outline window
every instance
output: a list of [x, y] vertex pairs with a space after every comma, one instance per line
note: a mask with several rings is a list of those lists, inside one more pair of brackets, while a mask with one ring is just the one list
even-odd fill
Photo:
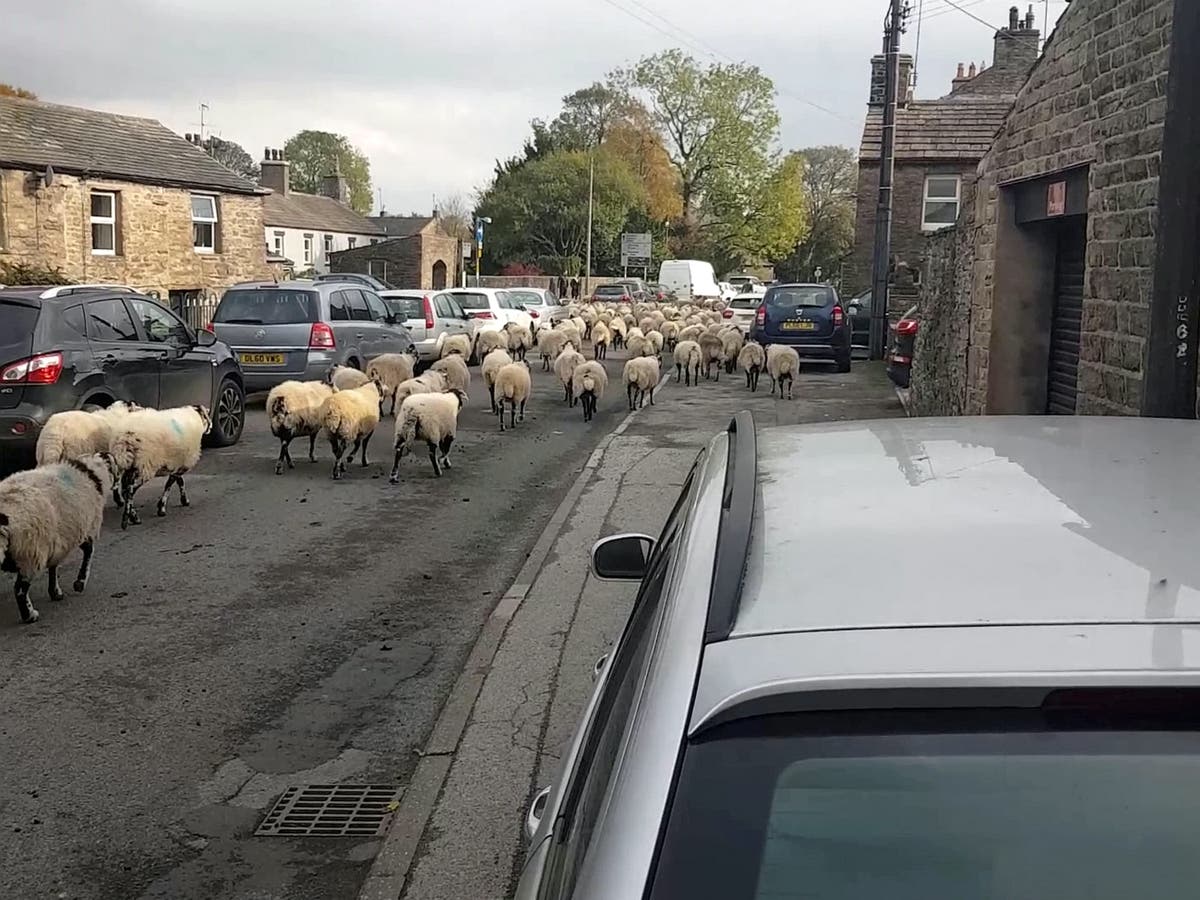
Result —
[[275, 256], [283, 257], [284, 241], [285, 233], [283, 232], [277, 231], [273, 233], [273, 252]]
[[345, 291], [351, 320], [358, 321], [372, 321], [372, 314], [361, 291], [355, 289]]
[[355, 248], [357, 245], [357, 238], [352, 236], [348, 238], [348, 248], [351, 249]]
[[91, 191], [90, 199], [91, 251], [93, 255], [116, 255], [116, 225], [117, 195], [113, 192]]
[[348, 321], [350, 317], [345, 291], [334, 291], [330, 297], [330, 317], [331, 321]]
[[332, 253], [334, 249], [334, 241], [333, 236], [329, 234], [325, 234], [323, 240], [323, 245], [324, 253], [326, 256]]
[[86, 329], [84, 313], [82, 306], [74, 306], [63, 311], [63, 322], [74, 332], [81, 336], [86, 337]]
[[138, 341], [136, 329], [125, 305], [121, 299], [114, 298], [96, 301], [87, 305], [87, 330], [89, 339], [103, 342]]
[[444, 318], [453, 318], [457, 317], [452, 309], [450, 300], [445, 294], [441, 294], [434, 297], [434, 306], [439, 317]]
[[371, 238], [370, 241], [370, 245], [374, 245], [380, 242], [381, 239], [377, 238]]
[[191, 195], [191, 201], [193, 228], [193, 242], [195, 253], [212, 254], [216, 249], [217, 208], [216, 198], [210, 195]]
[[390, 314], [386, 306], [378, 296], [373, 292], [369, 290], [365, 290], [361, 292], [366, 301], [373, 320], [381, 323], [386, 321]]
[[313, 259], [313, 234], [305, 234], [303, 238], [303, 264], [307, 266], [311, 266]]
[[954, 225], [957, 219], [960, 204], [961, 178], [957, 176], [928, 176], [925, 182], [922, 231], [934, 231]]
[[135, 315], [141, 322], [148, 341], [186, 347], [192, 346], [192, 337], [184, 323], [158, 304], [148, 300], [130, 299]]
[[213, 317], [214, 322], [231, 324], [264, 325], [310, 323], [319, 321], [319, 299], [316, 292], [259, 288], [255, 289], [233, 289], [225, 293]]
[[373, 259], [368, 262], [369, 274], [372, 276], [380, 279], [386, 282], [386, 276], [387, 264], [386, 260]]

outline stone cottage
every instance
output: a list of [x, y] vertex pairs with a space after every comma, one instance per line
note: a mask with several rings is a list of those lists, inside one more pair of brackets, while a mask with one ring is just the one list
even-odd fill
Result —
[[[1196, 64], [1183, 52], [1193, 41], [1173, 42], [1176, 0], [1074, 0], [1063, 15], [992, 146], [965, 187], [957, 228], [928, 240], [929, 265], [921, 300], [922, 323], [913, 372], [913, 401], [918, 412], [930, 414], [1140, 414], [1194, 414], [1196, 370], [1195, 248], [1198, 200], [1195, 179]], [[1163, 210], [1173, 217], [1171, 228], [1161, 221], [1160, 197], [1173, 199]], [[1191, 38], [1200, 21], [1193, 4], [1187, 13]]]
[[221, 166], [198, 147], [155, 120], [0, 96], [0, 262], [56, 269], [72, 281], [118, 283], [157, 293], [176, 308], [199, 295], [213, 296], [237, 281], [270, 277], [263, 240], [263, 195], [265, 191]]
[[331, 258], [331, 272], [368, 273], [399, 289], [416, 289], [437, 290], [454, 286], [459, 273], [460, 257], [460, 242], [446, 233], [436, 213], [431, 216], [378, 216], [367, 219], [382, 230], [386, 237], [379, 243], [335, 253]]
[[[971, 177], [1004, 120], [1016, 94], [1037, 58], [1040, 36], [1031, 10], [1023, 20], [1015, 7], [1010, 10], [1009, 26], [995, 32], [993, 66], [981, 69], [960, 65], [949, 94], [934, 100], [912, 100], [911, 92], [912, 57], [902, 56], [897, 126], [892, 229], [892, 256], [895, 268], [890, 299], [893, 313], [902, 314], [916, 299], [927, 235], [953, 225], [961, 208], [963, 183]], [[844, 283], [852, 296], [871, 288], [873, 248], [878, 199], [886, 64], [885, 56], [873, 57], [868, 114], [860, 147], [855, 244]]]

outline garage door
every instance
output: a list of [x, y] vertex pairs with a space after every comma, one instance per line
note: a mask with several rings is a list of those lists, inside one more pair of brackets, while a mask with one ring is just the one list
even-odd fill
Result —
[[1052, 317], [1048, 383], [1047, 413], [1055, 415], [1074, 415], [1076, 411], [1078, 373], [1080, 353], [1086, 244], [1086, 220], [1082, 219], [1077, 222], [1063, 222], [1059, 227], [1055, 282], [1054, 312]]

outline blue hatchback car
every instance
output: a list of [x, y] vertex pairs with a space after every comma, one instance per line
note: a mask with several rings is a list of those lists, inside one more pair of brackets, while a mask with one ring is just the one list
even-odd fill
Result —
[[839, 372], [849, 372], [851, 368], [851, 325], [835, 289], [829, 284], [783, 284], [770, 286], [757, 310], [750, 331], [750, 337], [763, 345], [776, 344], [790, 346], [797, 350], [802, 360], [832, 361]]

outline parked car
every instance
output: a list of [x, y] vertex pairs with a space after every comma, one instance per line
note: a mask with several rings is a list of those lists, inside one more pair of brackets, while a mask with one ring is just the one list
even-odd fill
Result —
[[215, 312], [211, 326], [216, 336], [234, 348], [243, 369], [247, 391], [265, 391], [286, 380], [321, 380], [332, 365], [339, 364], [363, 369], [371, 358], [386, 353], [411, 352], [413, 339], [376, 292], [347, 281], [325, 281], [253, 282], [236, 285], [225, 292]]
[[507, 323], [512, 322], [532, 328], [533, 322], [532, 316], [521, 308], [509, 290], [485, 288], [454, 289], [449, 292], [470, 318], [477, 321], [480, 329], [501, 328]]
[[535, 326], [547, 321], [554, 323], [569, 317], [569, 311], [556, 295], [547, 290], [538, 288], [517, 288], [509, 291], [514, 301], [520, 308], [529, 313], [534, 322]]
[[736, 291], [741, 292], [744, 286], [749, 285], [755, 288], [761, 288], [765, 287], [759, 278], [753, 275], [739, 274], [732, 274], [727, 277], [726, 281], [733, 286]]
[[918, 307], [914, 304], [892, 328], [892, 342], [888, 355], [887, 372], [891, 381], [900, 388], [910, 387], [912, 366], [915, 353], [915, 343], [919, 328], [917, 316]]
[[644, 302], [652, 298], [646, 282], [644, 280], [636, 278], [623, 278], [612, 283], [628, 286], [635, 302]]
[[368, 274], [356, 273], [327, 273], [314, 276], [313, 281], [330, 281], [354, 283], [371, 289], [378, 293], [387, 290], [393, 290], [392, 286], [381, 280]]
[[100, 409], [120, 399], [148, 407], [206, 405], [213, 413], [213, 428], [208, 443], [225, 447], [240, 440], [245, 416], [243, 375], [233, 351], [209, 332], [196, 332], [156, 300], [120, 285], [76, 285], [55, 287], [6, 287], [0, 290], [0, 469], [31, 463], [39, 432], [51, 414], [72, 409]]
[[[602, 539], [591, 552], [595, 577], [641, 583], [624, 631], [595, 669], [598, 682], [555, 785], [537, 794], [528, 813], [529, 855], [514, 896], [519, 900], [675, 900], [679, 898], [1123, 898], [1192, 895], [1197, 870], [1191, 836], [1200, 818], [1187, 790], [1200, 761], [1199, 650], [1191, 602], [1200, 492], [1191, 476], [1200, 443], [1194, 423], [1168, 420], [1003, 418], [913, 419], [769, 428], [756, 433], [747, 412], [698, 459], [659, 537], [629, 534]], [[873, 549], [869, 572], [859, 565], [864, 542]]]
[[846, 306], [846, 312], [851, 324], [851, 346], [857, 348], [869, 348], [872, 308], [871, 304], [872, 292], [869, 290], [849, 300]]
[[676, 295], [662, 284], [656, 283], [648, 283], [647, 288], [650, 295], [650, 299], [659, 302], [676, 299]]
[[749, 335], [762, 344], [782, 344], [794, 347], [804, 360], [834, 361], [838, 372], [849, 372], [851, 368], [850, 327], [835, 289], [829, 284], [784, 284], [768, 288], [756, 311]]
[[628, 284], [611, 283], [597, 286], [594, 290], [592, 299], [595, 301], [606, 302], [632, 303], [636, 300]]
[[737, 326], [744, 334], [749, 334], [754, 322], [756, 313], [764, 298], [764, 294], [760, 292], [747, 292], [735, 294], [728, 302], [728, 306], [722, 311], [721, 315], [728, 323]]
[[392, 290], [381, 292], [380, 296], [398, 322], [402, 323], [408, 331], [416, 350], [419, 361], [429, 363], [439, 358], [443, 341], [448, 335], [465, 334], [472, 338], [477, 326], [449, 293], [418, 290]]
[[717, 283], [712, 265], [708, 262], [696, 260], [668, 260], [661, 263], [658, 281], [674, 293], [680, 301], [700, 301], [710, 299], [720, 299], [721, 291]]

